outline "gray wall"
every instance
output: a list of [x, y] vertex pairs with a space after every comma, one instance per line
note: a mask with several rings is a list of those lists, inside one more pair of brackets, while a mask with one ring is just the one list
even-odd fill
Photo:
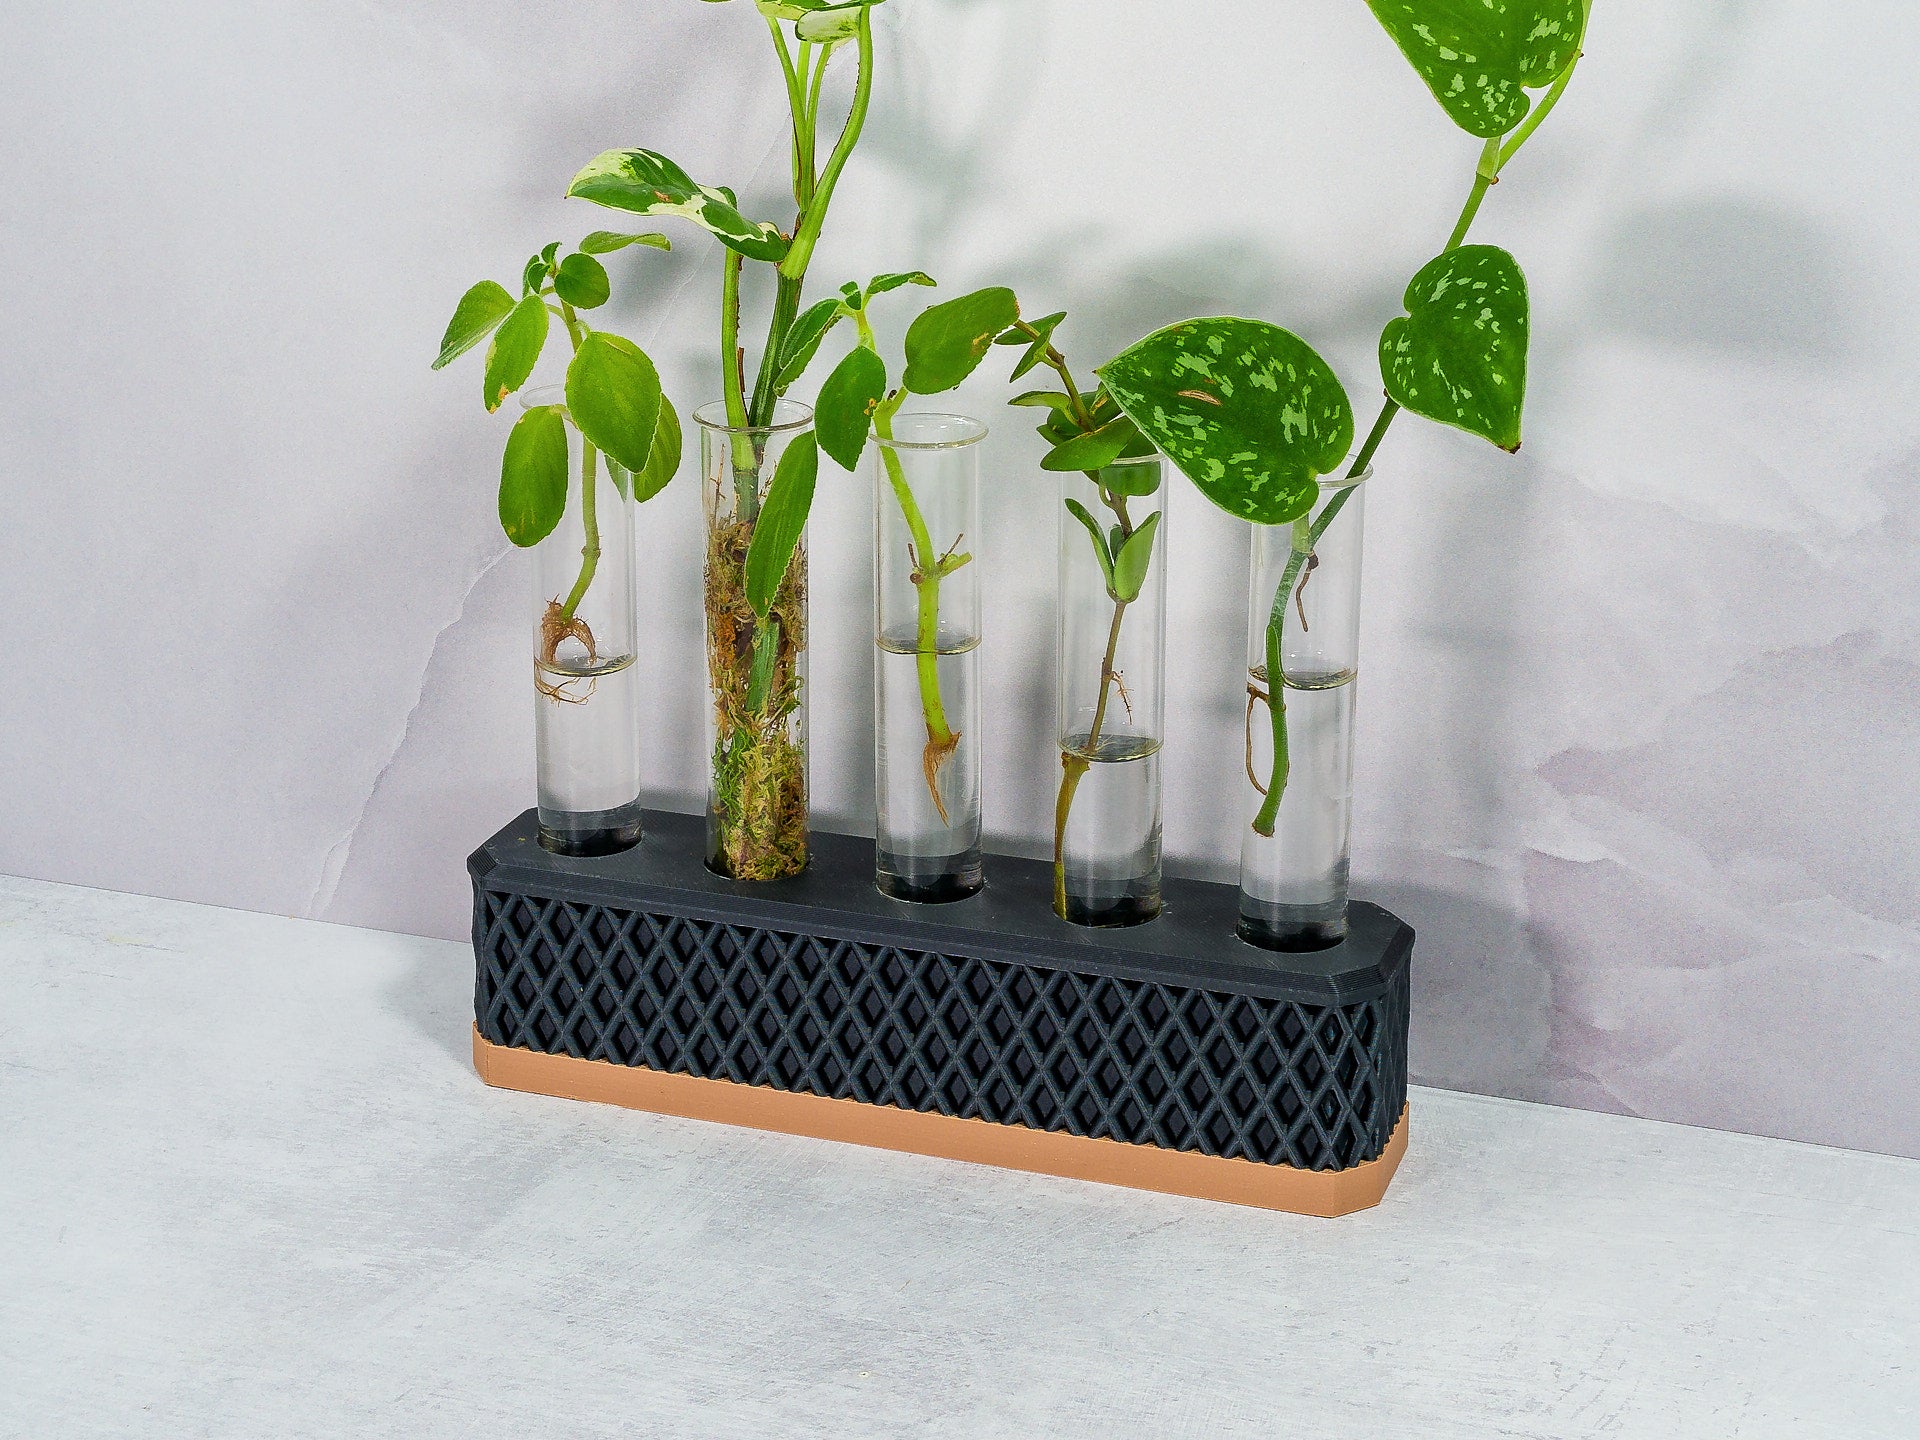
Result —
[[[1885, 0], [1604, 0], [1575, 91], [1492, 196], [1476, 234], [1520, 255], [1536, 300], [1529, 441], [1519, 458], [1403, 420], [1373, 484], [1356, 864], [1359, 886], [1420, 927], [1416, 1071], [1433, 1083], [1920, 1155], [1920, 1121], [1906, 1102], [1920, 1020], [1920, 543], [1915, 514], [1920, 238], [1913, 159], [1920, 19]], [[477, 363], [432, 376], [426, 362], [462, 288], [604, 218], [558, 195], [576, 164], [608, 145], [646, 143], [779, 212], [781, 95], [750, 9], [673, 3], [54, 4], [12, 4], [0, 64], [4, 527], [0, 532], [0, 732], [7, 736], [0, 870], [452, 937], [465, 927], [464, 852], [531, 797], [527, 568], [496, 531], [492, 491], [507, 417], [481, 412]], [[815, 272], [822, 282], [923, 265], [952, 292], [998, 279], [1072, 318], [1062, 337], [1084, 368], [1157, 322], [1228, 310], [1280, 319], [1324, 349], [1368, 410], [1374, 337], [1455, 213], [1475, 159], [1356, 0], [1221, 0], [1202, 6], [1062, 0], [894, 0], [884, 10], [882, 95]], [[1036, 851], [1048, 825], [1052, 496], [995, 376], [962, 400], [989, 416], [990, 823], [1000, 844]], [[1175, 497], [1167, 844], [1184, 868], [1229, 877], [1236, 848], [1245, 536], [1188, 491]], [[828, 481], [815, 524], [815, 785], [823, 821], [868, 823], [867, 480]], [[701, 791], [696, 489], [683, 483], [645, 511], [643, 595], [654, 645], [646, 718], [653, 799], [691, 806]], [[689, 232], [675, 256], [618, 257], [615, 308], [687, 403], [711, 396], [715, 255]]]

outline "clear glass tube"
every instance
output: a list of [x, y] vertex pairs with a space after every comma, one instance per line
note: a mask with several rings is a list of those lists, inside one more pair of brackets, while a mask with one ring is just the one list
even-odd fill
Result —
[[[1248, 641], [1247, 762], [1250, 823], [1243, 837], [1239, 934], [1248, 942], [1273, 950], [1314, 950], [1338, 944], [1347, 934], [1352, 806], [1353, 726], [1357, 681], [1365, 491], [1363, 476], [1324, 481], [1312, 515], [1294, 525], [1254, 528]], [[1275, 595], [1289, 586], [1281, 643], [1287, 769], [1270, 835], [1261, 833], [1274, 752], [1267, 630]]]
[[[605, 855], [638, 844], [642, 827], [635, 590], [634, 508], [615, 486], [605, 460], [586, 444], [568, 417], [569, 468], [566, 507], [558, 527], [534, 548], [533, 626], [539, 835], [546, 849], [568, 855]], [[523, 408], [565, 407], [562, 387], [543, 387], [524, 393]]]
[[963, 899], [982, 888], [981, 720], [978, 670], [981, 629], [979, 489], [979, 446], [987, 427], [967, 416], [921, 413], [880, 420], [873, 448], [875, 618], [876, 882], [884, 894], [930, 904]]
[[806, 665], [807, 625], [807, 574], [804, 536], [762, 623], [748, 601], [745, 582], [746, 559], [764, 498], [786, 448], [812, 428], [812, 412], [807, 407], [781, 400], [768, 427], [733, 427], [721, 402], [709, 404], [695, 414], [702, 438], [702, 479], [707, 530], [704, 587], [709, 690], [707, 737], [711, 765], [707, 817], [707, 863], [717, 873], [740, 880], [769, 881], [801, 873], [808, 861]]
[[[1058, 732], [1062, 769], [1055, 819], [1055, 909], [1066, 920], [1089, 926], [1124, 926], [1152, 920], [1161, 910], [1161, 748], [1163, 740], [1166, 553], [1164, 466], [1152, 455], [1097, 471], [1098, 481], [1079, 473], [1063, 475], [1059, 525]], [[1124, 578], [1131, 563], [1118, 560], [1136, 535], [1147, 549], [1144, 573]]]

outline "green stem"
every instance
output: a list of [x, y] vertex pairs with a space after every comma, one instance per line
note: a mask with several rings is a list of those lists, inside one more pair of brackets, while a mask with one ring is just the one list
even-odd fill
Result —
[[864, 8], [858, 16], [856, 33], [859, 63], [855, 94], [846, 123], [808, 204], [805, 208], [786, 256], [779, 264], [780, 275], [798, 284], [805, 276], [819, 238], [836, 185], [859, 138], [867, 116], [873, 84], [874, 54], [870, 14]]
[[739, 344], [740, 296], [743, 257], [731, 249], [724, 250], [721, 332], [723, 394], [728, 422], [734, 433], [729, 437], [737, 511], [743, 520], [750, 522], [756, 517], [758, 508], [757, 463], [750, 435], [745, 433], [749, 423], [742, 371], [743, 357]]
[[582, 551], [583, 565], [574, 586], [562, 608], [560, 618], [563, 622], [571, 622], [593, 581], [602, 552], [596, 509], [597, 466], [597, 452], [594, 446], [583, 438], [582, 521], [585, 538]]

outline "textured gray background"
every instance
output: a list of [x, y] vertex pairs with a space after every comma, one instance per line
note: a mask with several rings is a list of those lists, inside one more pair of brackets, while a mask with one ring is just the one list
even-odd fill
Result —
[[[1491, 198], [1476, 234], [1521, 256], [1536, 300], [1533, 393], [1521, 457], [1404, 420], [1383, 454], [1371, 504], [1357, 882], [1421, 928], [1415, 1071], [1445, 1085], [1920, 1155], [1910, 1090], [1920, 1018], [1920, 541], [1914, 508], [1920, 252], [1913, 151], [1920, 17], [1890, 0], [1602, 0], [1576, 89]], [[2, 871], [432, 934], [464, 929], [463, 853], [532, 796], [525, 567], [496, 532], [492, 490], [507, 417], [483, 416], [476, 361], [435, 376], [425, 366], [460, 290], [604, 219], [559, 194], [577, 164], [610, 144], [649, 144], [777, 215], [784, 161], [777, 76], [749, 7], [670, 1], [207, 4], [10, 4], [0, 63], [0, 317], [7, 333], [0, 417], [7, 523], [0, 531]], [[923, 265], [953, 292], [997, 280], [1073, 317], [1062, 338], [1084, 369], [1154, 323], [1225, 310], [1280, 319], [1324, 349], [1367, 411], [1374, 337], [1456, 213], [1474, 158], [1356, 0], [1223, 0], [1204, 6], [1064, 0], [892, 0], [883, 15], [881, 96], [815, 271], [820, 282]], [[995, 376], [961, 401], [997, 424], [989, 452], [989, 822], [1000, 844], [1037, 850], [1049, 815], [1053, 498]], [[1228, 878], [1236, 850], [1245, 538], [1188, 491], [1175, 499], [1167, 840], [1178, 865]], [[823, 820], [859, 829], [869, 808], [866, 479], [827, 483], [815, 515], [814, 783]], [[680, 485], [645, 510], [642, 591], [654, 644], [646, 718], [652, 799], [691, 805], [701, 789], [696, 490]], [[714, 255], [689, 234], [674, 257], [618, 257], [615, 309], [689, 404], [713, 393]]]

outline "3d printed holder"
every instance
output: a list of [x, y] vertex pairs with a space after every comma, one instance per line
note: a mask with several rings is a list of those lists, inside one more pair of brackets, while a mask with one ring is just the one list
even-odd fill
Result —
[[792, 880], [746, 886], [706, 870], [700, 819], [649, 811], [643, 845], [612, 858], [570, 859], [543, 851], [529, 811], [471, 856], [477, 968], [475, 1062], [481, 1077], [497, 1086], [1310, 1214], [1340, 1215], [1378, 1203], [1405, 1148], [1410, 929], [1381, 908], [1356, 903], [1346, 943], [1311, 955], [1271, 955], [1234, 937], [1237, 893], [1231, 886], [1169, 880], [1161, 919], [1125, 930], [1082, 930], [1050, 913], [1051, 869], [1039, 862], [993, 856], [986, 891], [955, 904], [927, 908], [890, 900], [874, 888], [872, 841], [814, 832], [810, 869]]

